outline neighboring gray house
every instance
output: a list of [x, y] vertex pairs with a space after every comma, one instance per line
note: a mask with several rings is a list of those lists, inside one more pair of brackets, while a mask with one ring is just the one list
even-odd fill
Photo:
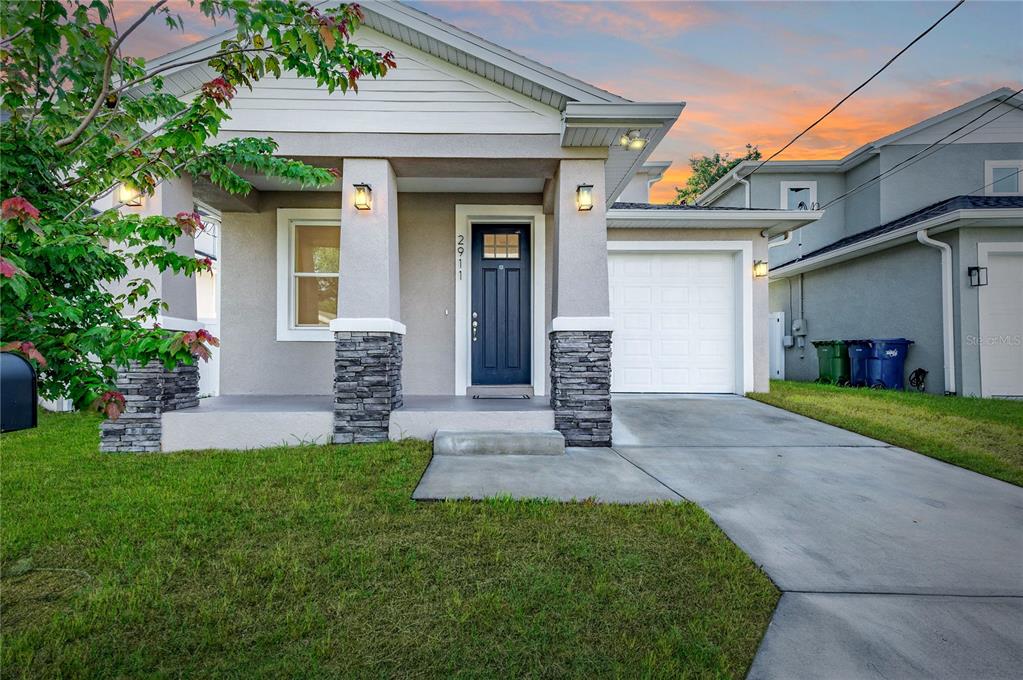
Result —
[[[219, 396], [185, 409], [195, 376], [127, 375], [122, 383], [133, 399], [123, 420], [104, 425], [103, 446], [107, 451], [259, 446], [309, 440], [347, 442], [418, 436], [430, 439], [438, 428], [562, 430], [570, 446], [611, 444], [610, 392], [743, 392], [768, 390], [767, 298], [767, 239], [816, 220], [820, 213], [791, 210], [704, 209], [651, 207], [647, 191], [668, 165], [647, 160], [682, 112], [682, 102], [632, 102], [502, 48], [398, 2], [362, 2], [367, 21], [353, 37], [360, 46], [394, 51], [398, 64], [384, 79], [360, 81], [359, 93], [333, 93], [291, 73], [239, 91], [220, 136], [271, 136], [279, 143], [279, 153], [342, 172], [337, 184], [310, 191], [263, 177], [250, 177], [256, 190], [242, 199], [222, 194], [199, 176], [166, 183], [130, 211], [173, 215], [198, 203], [220, 216], [215, 288], [219, 293]], [[195, 280], [167, 275], [157, 279], [157, 291], [170, 305], [162, 327], [185, 329], [198, 327]], [[188, 64], [164, 74], [165, 87], [186, 97], [213, 76], [203, 63]], [[217, 36], [151, 63], [155, 67], [186, 55], [188, 63], [217, 48]], [[186, 238], [177, 246], [188, 252], [194, 245]], [[519, 399], [472, 399], [503, 395]]]
[[928, 371], [927, 392], [1023, 397], [1023, 119], [1023, 99], [1005, 87], [864, 146], [836, 161], [770, 161], [753, 175], [757, 162], [745, 162], [704, 192], [697, 205], [766, 208], [824, 208], [822, 219], [770, 244], [771, 377], [813, 381], [819, 372], [812, 340], [904, 337], [914, 341], [907, 359], [907, 373], [920, 366]]

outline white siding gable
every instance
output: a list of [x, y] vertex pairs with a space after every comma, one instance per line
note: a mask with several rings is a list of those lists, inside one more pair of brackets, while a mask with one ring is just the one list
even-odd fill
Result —
[[359, 92], [329, 93], [325, 87], [317, 87], [314, 80], [286, 73], [280, 80], [269, 77], [256, 84], [252, 91], [242, 87], [232, 102], [231, 121], [226, 122], [222, 129], [233, 132], [287, 132], [521, 134], [560, 134], [560, 113], [554, 109], [362, 26], [353, 40], [361, 47], [382, 51], [394, 50], [398, 66], [378, 81], [368, 77], [359, 80]]
[[[1007, 103], [999, 106], [951, 137], [946, 143], [956, 139], [956, 143], [1017, 143], [1023, 140], [1023, 111], [1013, 108]], [[995, 101], [988, 101], [976, 107], [896, 140], [893, 144], [932, 144], [977, 117], [995, 105]], [[966, 131], [975, 131], [962, 136]]]

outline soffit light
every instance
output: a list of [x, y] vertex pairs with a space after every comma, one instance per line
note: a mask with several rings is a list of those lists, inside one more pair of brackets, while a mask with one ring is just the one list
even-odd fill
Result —
[[636, 151], [642, 150], [646, 145], [648, 140], [642, 137], [640, 130], [631, 130], [622, 135], [619, 141], [620, 146], [629, 150]]
[[137, 189], [128, 184], [122, 183], [119, 188], [118, 195], [119, 202], [124, 206], [137, 207], [141, 207], [143, 201], [141, 192]]
[[354, 205], [359, 210], [370, 210], [372, 206], [372, 192], [370, 184], [358, 183], [353, 185], [354, 189]]
[[588, 211], [593, 209], [593, 185], [585, 184], [581, 184], [577, 186], [576, 197], [578, 211]]

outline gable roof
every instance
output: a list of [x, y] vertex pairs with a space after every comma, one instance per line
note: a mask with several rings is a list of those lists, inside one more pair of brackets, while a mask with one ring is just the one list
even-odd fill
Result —
[[914, 232], [919, 229], [927, 227], [922, 224], [942, 217], [957, 218], [963, 216], [963, 211], [990, 211], [988, 217], [1001, 217], [994, 211], [1023, 210], [1023, 196], [984, 196], [962, 195], [952, 197], [907, 214], [889, 222], [844, 238], [810, 252], [803, 256], [771, 267], [772, 273], [797, 264], [809, 264], [830, 254], [842, 251], [856, 250], [857, 246], [883, 240], [887, 236], [894, 236], [905, 230]]
[[[844, 173], [859, 165], [878, 152], [884, 146], [896, 143], [900, 140], [923, 130], [932, 127], [982, 105], [999, 99], [1008, 102], [1010, 106], [1023, 106], [1023, 97], [1015, 94], [1015, 90], [1008, 87], [1003, 87], [863, 145], [839, 159], [815, 160], [773, 160], [764, 164], [759, 173], [813, 172], [820, 173]], [[733, 174], [738, 172], [741, 178], [747, 176], [762, 161], [742, 161], [730, 172], [707, 189], [696, 199], [697, 204], [715, 200], [738, 183]]]

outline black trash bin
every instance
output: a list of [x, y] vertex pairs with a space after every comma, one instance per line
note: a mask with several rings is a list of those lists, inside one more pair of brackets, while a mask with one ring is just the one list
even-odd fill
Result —
[[0, 354], [0, 431], [8, 432], [32, 428], [37, 426], [37, 398], [36, 377], [34, 369], [26, 359], [14, 353], [4, 352]]
[[868, 383], [868, 360], [870, 356], [870, 342], [867, 340], [849, 340], [847, 342], [850, 370], [849, 369], [850, 381], [851, 386], [866, 386]]
[[870, 352], [867, 363], [868, 383], [870, 387], [900, 390], [904, 389], [904, 372], [905, 360], [909, 346], [914, 342], [903, 338], [892, 339], [873, 339], [869, 340]]

